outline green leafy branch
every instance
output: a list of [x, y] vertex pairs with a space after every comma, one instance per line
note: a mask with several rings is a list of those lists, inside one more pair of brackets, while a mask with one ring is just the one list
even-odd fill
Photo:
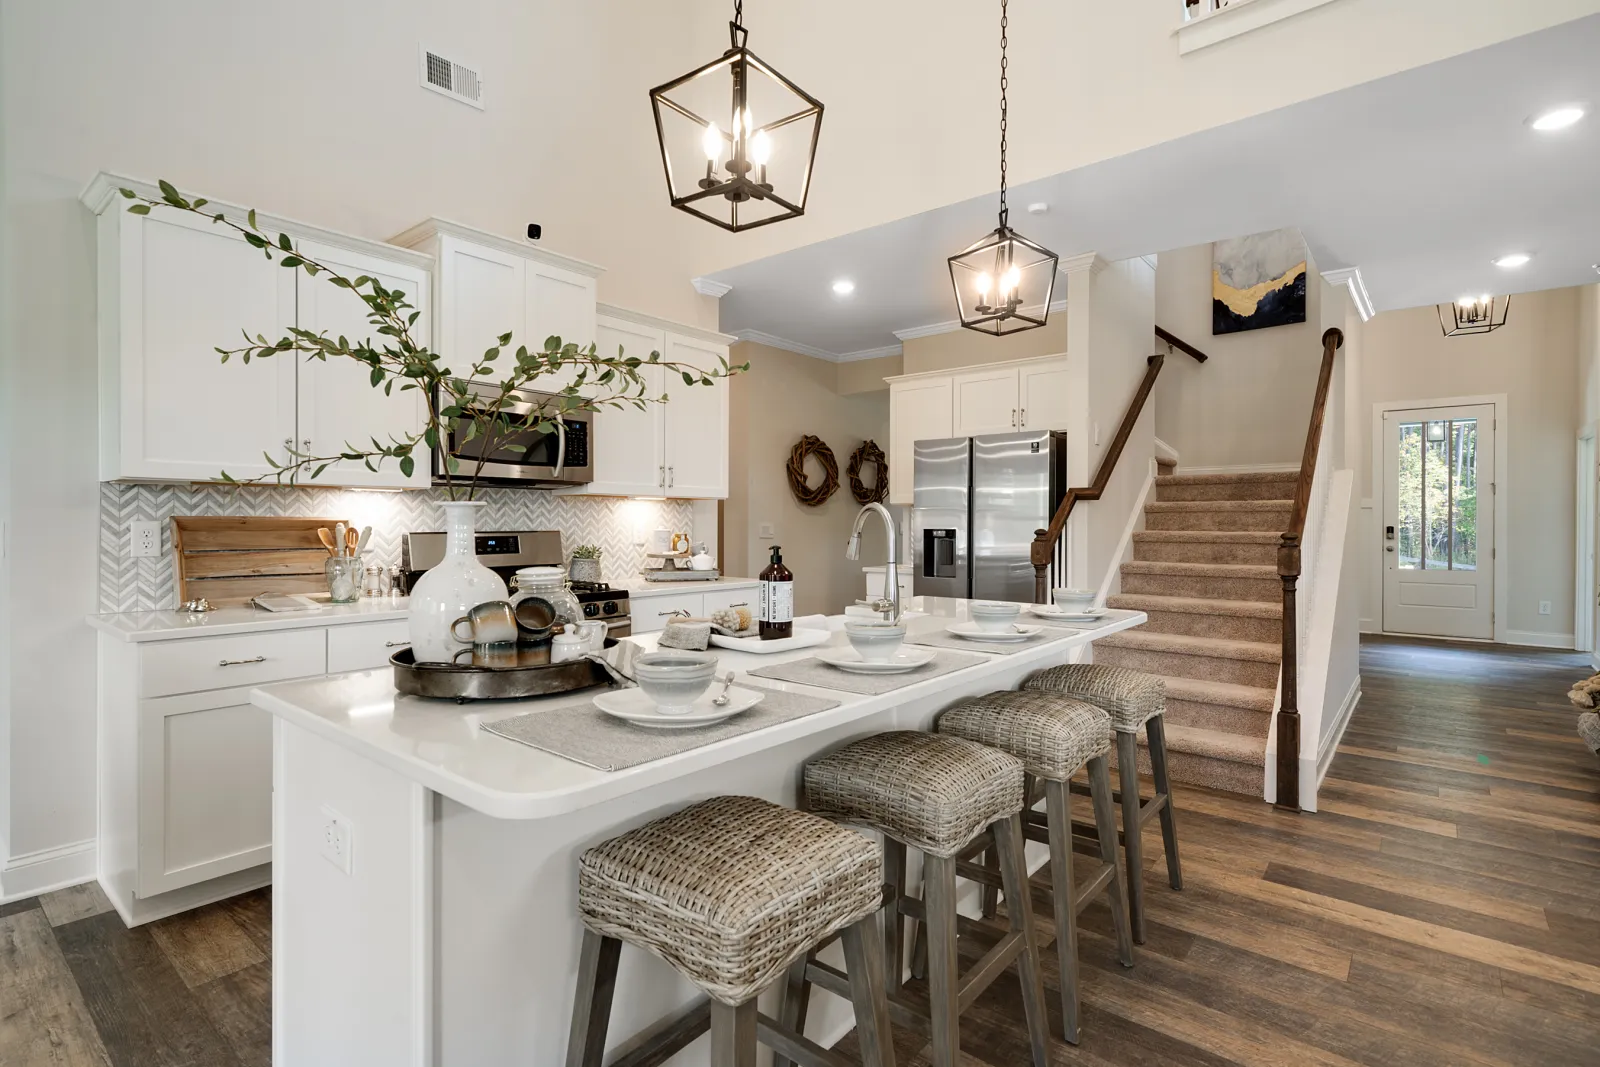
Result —
[[[215, 348], [224, 363], [237, 356], [243, 362], [300, 352], [307, 360], [350, 359], [367, 366], [371, 386], [385, 392], [418, 390], [426, 403], [428, 417], [420, 430], [362, 444], [346, 441], [338, 452], [316, 453], [289, 448], [284, 461], [264, 452], [272, 473], [241, 481], [296, 484], [302, 476], [314, 480], [337, 462], [359, 462], [372, 472], [393, 461], [404, 477], [412, 477], [420, 451], [425, 463], [442, 442], [455, 448], [477, 440], [479, 457], [464, 480], [461, 461], [451, 456], [442, 477], [450, 498], [474, 497], [485, 465], [498, 452], [526, 453], [528, 429], [547, 435], [570, 413], [668, 402], [669, 394], [651, 395], [646, 366], [679, 376], [686, 387], [711, 386], [717, 380], [749, 369], [749, 363], [733, 365], [723, 356], [714, 370], [663, 359], [657, 350], [645, 358], [627, 355], [619, 344], [615, 357], [602, 356], [594, 342], [584, 347], [552, 335], [536, 350], [521, 344], [511, 353], [512, 332], [506, 332], [462, 371], [453, 370], [441, 356], [411, 334], [421, 315], [402, 290], [388, 288], [368, 274], [350, 278], [303, 252], [286, 233], [273, 237], [261, 228], [252, 208], [241, 222], [209, 207], [206, 198], [185, 198], [171, 183], [161, 180], [159, 200], [123, 187], [132, 214], [147, 215], [157, 208], [188, 212], [234, 231], [269, 260], [353, 293], [367, 305], [367, 320], [377, 337], [357, 340], [292, 326], [277, 340], [243, 330], [244, 344], [235, 348]], [[529, 409], [525, 395], [542, 378], [559, 375], [569, 383]], [[503, 356], [510, 356], [497, 381], [494, 375]], [[224, 471], [221, 480], [240, 482]]]

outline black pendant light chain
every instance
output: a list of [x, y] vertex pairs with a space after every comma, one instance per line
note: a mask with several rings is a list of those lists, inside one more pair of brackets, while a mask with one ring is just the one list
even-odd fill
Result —
[[736, 49], [744, 47], [748, 32], [743, 24], [743, 0], [735, 0], [733, 20], [730, 24], [730, 37], [731, 47]]
[[999, 221], [1001, 228], [1006, 228], [1008, 221], [1007, 192], [1007, 129], [1008, 107], [1007, 93], [1008, 83], [1007, 69], [1008, 65], [1007, 50], [1008, 40], [1007, 31], [1008, 25], [1007, 0], [1001, 0], [1002, 14], [1001, 22], [1000, 107], [1000, 200]]

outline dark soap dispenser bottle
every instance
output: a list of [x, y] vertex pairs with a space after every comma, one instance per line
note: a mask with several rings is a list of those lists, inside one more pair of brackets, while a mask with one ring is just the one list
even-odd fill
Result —
[[776, 640], [792, 637], [794, 612], [793, 574], [783, 563], [780, 546], [772, 546], [770, 564], [759, 574], [759, 638], [763, 640]]

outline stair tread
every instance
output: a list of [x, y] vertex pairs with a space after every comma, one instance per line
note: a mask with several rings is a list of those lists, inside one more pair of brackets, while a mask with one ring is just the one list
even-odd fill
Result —
[[[1227, 762], [1253, 765], [1264, 769], [1267, 738], [1165, 723], [1164, 732], [1168, 751], [1207, 757]], [[1141, 747], [1147, 744], [1146, 734], [1140, 733], [1137, 738]]]
[[1157, 485], [1199, 485], [1214, 484], [1255, 483], [1298, 480], [1299, 470], [1241, 472], [1183, 473], [1157, 476]]
[[1271, 714], [1276, 702], [1276, 690], [1225, 682], [1174, 676], [1163, 676], [1167, 698], [1241, 708]]
[[1264, 564], [1237, 564], [1167, 561], [1132, 560], [1122, 563], [1123, 573], [1242, 578], [1279, 578], [1276, 566]]
[[1173, 513], [1215, 511], [1269, 511], [1292, 510], [1294, 503], [1292, 498], [1276, 499], [1169, 501], [1153, 501], [1146, 504], [1146, 511]]
[[1098, 641], [1103, 646], [1265, 663], [1277, 663], [1281, 661], [1281, 644], [1165, 633], [1140, 628], [1107, 635]]
[[1220, 615], [1255, 618], [1282, 619], [1282, 601], [1271, 602], [1164, 596], [1153, 594], [1119, 594], [1108, 597], [1107, 606], [1149, 612], [1170, 612], [1187, 614]]
[[1264, 544], [1276, 545], [1281, 541], [1282, 533], [1273, 531], [1189, 530], [1144, 530], [1133, 533], [1134, 543], [1181, 543]]

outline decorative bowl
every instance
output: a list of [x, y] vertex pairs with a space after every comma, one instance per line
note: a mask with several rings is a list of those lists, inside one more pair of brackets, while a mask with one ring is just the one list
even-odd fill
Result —
[[1054, 588], [1052, 592], [1053, 601], [1057, 606], [1078, 613], [1086, 612], [1094, 607], [1097, 596], [1096, 591], [1070, 588]]
[[850, 618], [845, 621], [844, 630], [851, 646], [868, 662], [889, 662], [905, 640], [906, 629], [903, 623], [891, 623], [882, 621]]
[[1003, 633], [1013, 629], [1021, 613], [1020, 605], [1013, 603], [985, 601], [973, 601], [968, 606], [968, 611], [972, 620], [980, 630], [991, 633]]
[[704, 652], [677, 650], [661, 650], [638, 655], [634, 665], [634, 677], [642, 692], [657, 705], [659, 712], [664, 715], [685, 714], [699, 697], [707, 691], [715, 677], [718, 657]]

